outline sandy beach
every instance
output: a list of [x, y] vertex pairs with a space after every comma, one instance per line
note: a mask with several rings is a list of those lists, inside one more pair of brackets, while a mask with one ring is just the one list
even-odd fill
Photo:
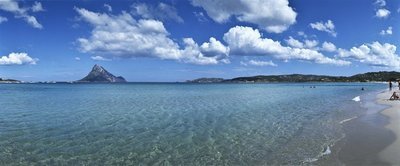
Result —
[[[382, 151], [378, 154], [381, 160], [391, 164], [392, 165], [400, 165], [400, 112], [400, 101], [391, 101], [387, 99], [392, 95], [393, 91], [386, 91], [384, 92], [379, 94], [377, 98], [378, 98], [378, 103], [380, 104], [389, 105], [390, 107], [381, 112], [385, 116], [389, 117], [389, 123], [384, 127], [390, 130], [395, 134], [396, 138], [394, 142], [388, 146]], [[396, 90], [396, 92], [400, 92], [399, 90]]]
[[317, 165], [377, 165], [381, 166], [386, 165], [399, 165], [400, 163], [399, 155], [400, 145], [400, 140], [396, 139], [400, 137], [400, 113], [397, 111], [400, 106], [400, 101], [390, 101], [388, 100], [393, 91], [385, 90], [377, 95], [373, 94], [366, 96], [360, 101], [365, 109], [365, 114], [353, 119], [343, 122], [343, 130], [346, 136], [334, 145], [332, 148], [332, 152], [331, 156], [323, 159], [315, 164]]

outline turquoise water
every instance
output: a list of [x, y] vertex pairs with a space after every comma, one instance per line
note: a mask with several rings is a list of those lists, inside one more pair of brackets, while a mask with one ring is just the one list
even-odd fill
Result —
[[[358, 102], [351, 100], [355, 97], [384, 88], [383, 84], [318, 83], [312, 84], [160, 84], [138, 84], [0, 84], [0, 165], [119, 165], [161, 165], [225, 165], [299, 164], [316, 158], [322, 154], [328, 146], [332, 146], [337, 140], [343, 137], [340, 121], [362, 114], [363, 110]], [[367, 91], [360, 91], [363, 86]], [[310, 85], [317, 87], [309, 88]]]

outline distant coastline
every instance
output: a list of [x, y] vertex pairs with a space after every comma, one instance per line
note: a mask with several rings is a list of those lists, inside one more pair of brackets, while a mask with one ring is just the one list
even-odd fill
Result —
[[[375, 82], [400, 81], [400, 72], [390, 71], [382, 71], [378, 72], [369, 72], [361, 74], [357, 74], [352, 76], [337, 76], [321, 75], [299, 74], [277, 75], [264, 75], [241, 77], [237, 77], [229, 79], [219, 78], [210, 78], [206, 77], [180, 82], [163, 82], [166, 83], [291, 83], [314, 82]], [[122, 76], [116, 77], [107, 72], [107, 74], [112, 75], [106, 77], [109, 81], [103, 79], [99, 79], [100, 81], [81, 81], [83, 80], [75, 81], [41, 81], [33, 82], [23, 81], [12, 79], [5, 79], [0, 78], [0, 83], [34, 83], [47, 84], [60, 83], [64, 84], [81, 83], [79, 84], [86, 83], [141, 83], [139, 82], [133, 82], [125, 81]], [[124, 81], [118, 81], [121, 77]], [[145, 83], [150, 83], [148, 82], [142, 82]], [[104, 76], [99, 74], [97, 75]]]
[[23, 83], [21, 81], [12, 79], [8, 79], [0, 78], [0, 83]]
[[238, 77], [230, 79], [216, 78], [202, 78], [191, 80], [185, 82], [192, 83], [268, 83], [291, 82], [295, 83], [304, 82], [380, 82], [395, 81], [400, 79], [400, 72], [390, 71], [391, 72], [385, 71], [381, 71], [379, 72], [371, 72], [349, 76], [339, 76], [317, 75], [291, 74], [289, 75], [264, 75], [245, 77]]

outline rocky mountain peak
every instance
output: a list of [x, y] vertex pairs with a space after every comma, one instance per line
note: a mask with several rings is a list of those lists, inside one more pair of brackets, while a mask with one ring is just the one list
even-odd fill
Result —
[[95, 64], [92, 69], [92, 71], [104, 72], [102, 71], [106, 70], [101, 66], [97, 64]]
[[77, 82], [81, 82], [117, 82], [126, 82], [126, 81], [123, 77], [119, 76], [117, 77], [112, 74], [105, 69], [102, 66], [95, 64], [92, 69], [88, 75], [82, 79]]

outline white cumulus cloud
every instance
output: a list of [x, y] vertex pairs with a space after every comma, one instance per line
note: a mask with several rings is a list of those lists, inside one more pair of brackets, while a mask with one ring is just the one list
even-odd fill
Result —
[[305, 39], [304, 44], [307, 48], [314, 48], [320, 43], [318, 41], [314, 40], [306, 40]]
[[338, 55], [336, 56], [343, 58], [348, 58], [356, 60], [362, 63], [368, 64], [368, 65], [384, 67], [395, 69], [400, 69], [400, 58], [398, 54], [396, 54], [396, 49], [397, 49], [395, 45], [387, 43], [382, 44], [379, 42], [371, 42], [373, 43], [369, 43], [363, 44], [357, 47], [353, 47], [349, 50], [343, 49], [338, 49]]
[[382, 8], [383, 9], [378, 9], [376, 12], [376, 17], [381, 18], [387, 18], [390, 14], [391, 12], [389, 10]]
[[229, 48], [224, 45], [219, 41], [212, 37], [211, 37], [208, 42], [203, 43], [200, 48], [204, 55], [207, 56], [216, 56], [214, 55], [222, 56], [224, 59], [229, 53]]
[[314, 40], [309, 40], [307, 39], [303, 41], [303, 42], [293, 38], [294, 37], [290, 36], [288, 37], [290, 38], [285, 40], [288, 45], [295, 48], [315, 48], [319, 43], [318, 41]]
[[44, 8], [43, 8], [41, 3], [39, 2], [34, 2], [34, 4], [31, 9], [33, 12], [39, 12], [44, 11]]
[[39, 60], [35, 58], [31, 58], [27, 53], [11, 53], [7, 56], [4, 56], [0, 57], [0, 65], [21, 65], [30, 64], [34, 65]]
[[322, 50], [329, 52], [335, 52], [337, 49], [335, 45], [333, 43], [329, 42], [324, 42], [322, 45]]
[[251, 23], [258, 25], [258, 27], [272, 33], [280, 33], [288, 29], [288, 27], [296, 22], [296, 18], [297, 14], [289, 4], [289, 0], [251, 0], [253, 1], [245, 0], [192, 0], [192, 4], [195, 6], [202, 7], [207, 13], [210, 18], [219, 23], [223, 23], [228, 21], [231, 17], [235, 17], [239, 21]]
[[382, 7], [386, 6], [386, 1], [384, 0], [376, 0], [375, 3], [377, 5], [380, 7]]
[[307, 35], [306, 35], [304, 31], [300, 31], [296, 33], [298, 34], [296, 35], [306, 38], [309, 36]]
[[302, 42], [298, 40], [293, 38], [293, 37], [290, 36], [289, 39], [287, 39], [285, 40], [288, 45], [292, 47], [299, 48], [304, 48], [304, 43], [302, 43]]
[[43, 27], [37, 20], [34, 16], [24, 16], [24, 20], [28, 23], [35, 28], [42, 29]]
[[149, 5], [144, 3], [133, 4], [132, 7], [132, 12], [134, 15], [138, 15], [146, 19], [154, 19], [163, 21], [172, 20], [173, 20], [180, 23], [184, 22], [182, 18], [178, 15], [176, 8], [167, 4], [161, 2], [156, 6]]
[[316, 30], [326, 32], [330, 34], [335, 37], [337, 36], [337, 32], [335, 31], [335, 27], [334, 23], [330, 20], [328, 20], [328, 21], [324, 23], [325, 22], [320, 22], [312, 23], [310, 24], [311, 28], [316, 29]]
[[384, 36], [385, 35], [392, 35], [393, 33], [392, 28], [393, 27], [389, 26], [388, 29], [384, 30], [383, 29], [380, 33], [380, 35]]
[[228, 32], [224, 34], [224, 39], [228, 44], [230, 48], [231, 55], [245, 55], [249, 56], [253, 55], [258, 55], [271, 56], [278, 59], [287, 60], [295, 59], [298, 60], [309, 61], [321, 64], [347, 65], [351, 62], [342, 60], [330, 58], [317, 51], [313, 49], [303, 48], [290, 47], [281, 45], [281, 43], [268, 38], [263, 38], [259, 31], [250, 27], [237, 26], [232, 28]]
[[302, 42], [302, 41], [295, 39], [291, 36], [288, 37], [290, 38], [285, 40], [287, 44], [291, 47], [298, 48], [304, 48], [317, 49], [316, 46], [318, 46], [319, 42], [315, 40], [309, 40], [307, 39]]
[[254, 60], [250, 60], [246, 62], [245, 61], [241, 61], [240, 64], [244, 66], [252, 65], [255, 66], [271, 66], [275, 67], [278, 65], [276, 64], [271, 61], [266, 61]]
[[[183, 41], [185, 45], [184, 48], [185, 49], [181, 51], [181, 55], [180, 59], [184, 61], [185, 62], [190, 63], [203, 65], [210, 64], [216, 64], [220, 62], [217, 60], [221, 59], [221, 57], [217, 55], [215, 56], [205, 56], [201, 51], [201, 49], [199, 45], [191, 38], [184, 38]], [[229, 61], [225, 59], [220, 61], [224, 63], [229, 63]]]
[[109, 4], [105, 4], [103, 5], [105, 9], [109, 12], [112, 12], [112, 8]]
[[7, 21], [9, 20], [5, 17], [0, 16], [0, 24]]
[[118, 15], [114, 15], [94, 12], [81, 8], [75, 8], [82, 20], [88, 22], [93, 28], [90, 37], [82, 37], [76, 40], [78, 43], [82, 52], [95, 54], [99, 56], [106, 57], [128, 58], [135, 57], [155, 57], [163, 59], [182, 61], [186, 63], [203, 64], [217, 64], [220, 62], [226, 63], [228, 61], [224, 60], [227, 50], [224, 50], [222, 43], [213, 38], [211, 38], [209, 43], [207, 42], [200, 47], [193, 39], [189, 38], [183, 39], [183, 48], [181, 48], [179, 44], [169, 38], [169, 34], [161, 21], [150, 19], [144, 19], [136, 20], [128, 12], [123, 12]]
[[[12, 13], [14, 14], [16, 18], [20, 18], [24, 20], [30, 25], [35, 28], [41, 29], [44, 27], [37, 21], [36, 17], [33, 16], [28, 13], [29, 8], [20, 7], [18, 3], [20, 1], [10, 0], [0, 0], [0, 10], [1, 10]], [[36, 4], [36, 1], [33, 7], [39, 8], [37, 4], [40, 4], [40, 8], [41, 6], [41, 5], [38, 1]], [[32, 9], [33, 11], [33, 8]]]
[[97, 61], [110, 61], [110, 59], [102, 57], [103, 56], [91, 56], [91, 59]]

